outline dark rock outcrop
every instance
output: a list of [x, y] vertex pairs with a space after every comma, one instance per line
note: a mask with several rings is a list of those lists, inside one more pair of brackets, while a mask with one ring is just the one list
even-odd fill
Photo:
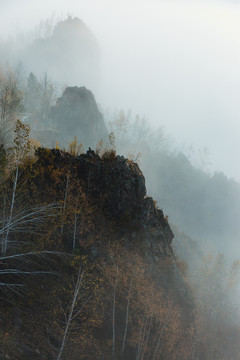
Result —
[[[21, 356], [12, 359], [56, 359], [56, 354], [48, 344], [59, 347], [61, 338], [58, 321], [62, 321], [61, 303], [59, 299], [66, 302], [67, 297], [72, 295], [69, 281], [75, 273], [77, 261], [85, 261], [86, 275], [90, 279], [80, 294], [90, 291], [93, 303], [82, 316], [87, 322], [78, 321], [76, 335], [81, 334], [84, 325], [88, 330], [83, 359], [108, 359], [109, 349], [106, 344], [111, 344], [112, 332], [113, 287], [117, 280], [116, 334], [124, 334], [126, 301], [132, 285], [131, 310], [129, 314], [131, 319], [124, 357], [115, 357], [130, 360], [135, 358], [137, 347], [131, 340], [131, 332], [136, 334], [138, 339], [142, 314], [149, 305], [149, 320], [153, 321], [149, 337], [154, 337], [159, 329], [163, 303], [167, 316], [177, 309], [177, 313], [181, 320], [178, 328], [183, 334], [181, 338], [184, 343], [193, 320], [193, 305], [186, 285], [177, 266], [171, 245], [173, 234], [163, 211], [157, 208], [153, 199], [146, 196], [145, 179], [137, 164], [121, 156], [116, 156], [115, 151], [108, 151], [100, 157], [91, 148], [84, 154], [73, 156], [61, 150], [41, 148], [36, 151], [37, 161], [24, 169], [20, 176], [25, 176], [26, 190], [21, 192], [21, 203], [28, 204], [33, 209], [40, 204], [56, 204], [50, 213], [40, 220], [40, 226], [38, 230], [39, 238], [30, 232], [22, 237], [22, 233], [15, 234], [14, 242], [25, 242], [28, 247], [32, 240], [37, 252], [30, 262], [20, 262], [25, 272], [32, 268], [41, 269], [44, 256], [38, 258], [38, 248], [42, 249], [54, 256], [49, 263], [44, 260], [49, 270], [57, 268], [61, 275], [53, 278], [48, 275], [38, 284], [34, 279], [24, 279], [30, 294], [26, 297], [30, 304], [26, 306], [24, 301], [7, 314], [0, 315], [4, 329], [9, 329], [10, 317], [15, 339], [21, 344]], [[79, 359], [79, 345], [82, 352], [82, 339], [73, 337], [66, 346], [65, 355], [72, 359]], [[159, 297], [159, 310], [155, 309], [156, 293]], [[122, 342], [121, 335], [117, 340], [120, 353]], [[175, 331], [175, 314], [172, 319], [174, 324], [172, 337]], [[5, 263], [6, 268], [10, 268], [12, 263]], [[93, 336], [89, 342], [89, 330]], [[64, 249], [68, 252], [62, 259]], [[187, 359], [183, 356], [177, 357], [181, 360]], [[63, 213], [66, 199], [66, 212]], [[49, 325], [46, 329], [46, 318]], [[16, 349], [19, 355], [19, 344]], [[100, 316], [98, 322], [95, 315]]]
[[117, 220], [122, 224], [121, 220], [124, 219], [129, 239], [133, 240], [136, 238], [144, 242], [149, 256], [154, 259], [167, 256], [173, 257], [172, 249], [170, 245], [174, 236], [166, 219], [162, 210], [157, 208], [152, 198], [146, 196], [145, 178], [138, 165], [121, 156], [116, 156], [115, 158], [105, 161], [91, 150], [84, 154], [78, 157], [78, 174], [79, 178], [85, 179], [87, 190], [94, 198], [104, 198], [104, 206], [109, 216]]
[[[102, 140], [106, 145], [108, 142], [108, 132], [101, 113], [98, 109], [95, 99], [91, 91], [88, 90], [84, 87], [67, 87], [62, 96], [58, 99], [56, 104], [52, 109], [51, 115], [53, 127], [64, 135], [72, 138], [76, 136], [79, 142], [86, 148], [90, 146], [95, 148], [98, 142]], [[61, 136], [59, 140], [61, 143]]]
[[[44, 149], [38, 149], [37, 154], [39, 159], [35, 166], [41, 164], [50, 165], [51, 169], [56, 168], [66, 168], [82, 185], [87, 197], [90, 197], [95, 204], [101, 204], [101, 210], [106, 218], [113, 222], [118, 226], [119, 236], [125, 236], [129, 239], [129, 243], [133, 242], [143, 243], [146, 251], [146, 255], [150, 262], [165, 257], [173, 258], [171, 243], [174, 236], [166, 218], [161, 210], [157, 208], [152, 198], [146, 196], [145, 179], [137, 164], [121, 156], [100, 158], [93, 150], [89, 149], [86, 154], [83, 154], [77, 157], [73, 157], [69, 154], [55, 149], [51, 150], [51, 155]], [[41, 183], [37, 187], [42, 188]]]

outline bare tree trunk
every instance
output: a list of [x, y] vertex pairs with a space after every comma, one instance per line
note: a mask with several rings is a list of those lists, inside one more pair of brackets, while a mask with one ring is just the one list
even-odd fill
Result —
[[79, 291], [81, 287], [82, 282], [84, 273], [81, 267], [79, 269], [77, 281], [74, 292], [73, 298], [70, 309], [69, 313], [66, 320], [66, 325], [63, 336], [60, 349], [57, 357], [56, 360], [60, 360], [62, 356], [63, 350], [64, 350], [68, 334], [69, 328], [70, 325], [73, 318], [73, 313], [78, 297]]
[[77, 210], [78, 198], [76, 198], [75, 210], [74, 215], [74, 222], [73, 237], [73, 245], [72, 250], [74, 250], [76, 245], [76, 238], [77, 222]]
[[167, 319], [164, 323], [164, 324], [160, 332], [157, 343], [155, 349], [152, 360], [155, 360], [160, 344], [161, 339], [167, 323]]
[[148, 352], [147, 359], [148, 360], [150, 359], [150, 357], [152, 350], [154, 346], [154, 345], [153, 341], [152, 344]]
[[152, 320], [153, 315], [151, 313], [151, 315], [148, 328], [147, 335], [145, 342], [145, 344], [142, 355], [142, 359], [144, 359], [144, 357], [145, 353], [149, 338], [151, 328]]
[[143, 317], [140, 331], [139, 339], [138, 343], [138, 347], [136, 356], [136, 360], [139, 360], [140, 356], [141, 350], [142, 339], [144, 338], [145, 328], [145, 324], [147, 320], [146, 321], [147, 315], [147, 308], [146, 310]]
[[114, 286], [113, 302], [112, 317], [112, 360], [114, 360], [115, 352], [115, 336], [116, 338], [115, 329], [115, 316], [116, 298], [116, 292], [118, 280], [118, 263], [116, 266], [116, 274]]
[[[3, 210], [3, 214], [2, 223], [1, 227], [3, 228], [5, 227], [5, 223], [6, 209], [6, 192], [4, 195]], [[2, 249], [1, 253], [3, 256], [4, 250], [4, 239], [2, 235], [1, 245]]]
[[61, 235], [63, 234], [64, 224], [64, 219], [66, 207], [67, 197], [68, 191], [69, 177], [67, 174], [67, 178], [66, 185], [64, 198], [63, 211], [63, 217], [61, 229]]
[[74, 223], [73, 238], [73, 246], [72, 250], [74, 250], [76, 245], [76, 237], [77, 221], [77, 214], [75, 211], [74, 218]]
[[125, 327], [123, 340], [122, 349], [122, 353], [123, 353], [125, 349], [125, 345], [126, 339], [128, 328], [129, 309], [130, 299], [131, 293], [133, 282], [133, 277], [132, 277], [129, 288], [127, 304], [126, 313]]
[[191, 360], [195, 359], [194, 358], [195, 352], [195, 339], [191, 350]]
[[[142, 341], [141, 342], [139, 350], [138, 359], [138, 360], [143, 359], [144, 354], [147, 342], [149, 335], [149, 328], [147, 332], [146, 334], [147, 327], [148, 322], [148, 318], [146, 316], [145, 323], [143, 329]], [[149, 322], [151, 323], [151, 318], [150, 316]], [[146, 335], [147, 333], [147, 338]], [[142, 350], [143, 347], [143, 352]], [[146, 339], [145, 338], [146, 336]]]
[[7, 229], [5, 238], [4, 242], [3, 251], [3, 255], [5, 256], [7, 251], [8, 241], [9, 234], [12, 218], [13, 214], [14, 202], [15, 204], [16, 190], [17, 184], [19, 171], [19, 167], [17, 165], [16, 171], [15, 178], [13, 186], [13, 190], [12, 197], [10, 213], [9, 215]]

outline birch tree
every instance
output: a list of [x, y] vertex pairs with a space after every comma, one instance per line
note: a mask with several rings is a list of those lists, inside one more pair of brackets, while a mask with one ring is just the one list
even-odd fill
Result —
[[74, 315], [74, 311], [76, 307], [78, 299], [80, 289], [82, 285], [84, 274], [84, 272], [82, 266], [80, 266], [78, 272], [77, 282], [76, 283], [72, 300], [70, 308], [68, 314], [65, 310], [64, 317], [65, 315], [65, 327], [62, 339], [61, 344], [56, 360], [60, 360], [62, 356], [66, 343], [69, 331], [69, 328], [73, 319], [77, 316], [80, 310], [78, 310]]
[[9, 70], [5, 78], [0, 81], [0, 145], [3, 145], [5, 149], [12, 145], [14, 126], [17, 119], [19, 117], [23, 114], [23, 97], [21, 89], [20, 91], [18, 80], [14, 73]]
[[227, 264], [222, 254], [218, 254], [216, 257], [209, 253], [204, 259], [200, 268], [193, 278], [193, 286], [197, 310], [196, 333], [194, 339], [194, 347], [192, 352], [192, 358], [203, 357], [208, 360], [228, 359], [235, 358], [232, 352], [233, 346], [232, 338], [230, 335], [236, 323], [236, 319], [239, 315], [238, 295], [239, 277], [240, 266], [238, 260], [231, 265]]
[[[94, 327], [98, 327], [101, 322], [99, 315], [96, 311], [95, 307], [98, 303], [96, 296], [98, 289], [98, 279], [94, 273], [93, 268], [88, 262], [87, 257], [81, 256], [76, 256], [73, 258], [74, 268], [78, 265], [76, 281], [73, 280], [69, 286], [70, 293], [66, 288], [58, 300], [61, 317], [59, 319], [59, 325], [61, 326], [63, 317], [64, 321], [64, 326], [61, 337], [60, 346], [57, 352], [56, 360], [60, 360], [63, 356], [64, 352], [68, 352], [68, 344], [70, 345], [75, 343], [78, 344], [78, 353], [83, 354], [90, 347], [89, 341], [92, 331], [94, 331]], [[74, 351], [71, 347], [71, 352]]]
[[10, 209], [6, 225], [4, 226], [5, 230], [5, 236], [2, 243], [2, 254], [5, 256], [7, 252], [9, 236], [9, 234], [12, 222], [15, 202], [16, 198], [16, 194], [19, 176], [19, 167], [23, 159], [29, 154], [30, 150], [30, 145], [29, 138], [30, 126], [22, 124], [20, 120], [17, 120], [15, 131], [14, 146], [11, 151], [11, 154], [9, 162], [11, 162], [10, 172], [13, 168], [15, 173], [13, 180], [13, 185], [12, 192]]
[[47, 129], [52, 128], [51, 119], [51, 108], [56, 101], [57, 91], [57, 86], [49, 78], [48, 74], [46, 73], [39, 79], [32, 73], [30, 73], [27, 82], [27, 86], [25, 92], [24, 100], [26, 111], [31, 127], [39, 129]]

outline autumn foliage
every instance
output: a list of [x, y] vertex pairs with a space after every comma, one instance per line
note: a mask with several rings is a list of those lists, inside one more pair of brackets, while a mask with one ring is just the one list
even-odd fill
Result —
[[[17, 121], [15, 144], [11, 154], [3, 154], [1, 160], [3, 181], [0, 188], [2, 200], [0, 233], [4, 250], [0, 259], [1, 293], [0, 312], [1, 329], [0, 342], [5, 354], [10, 353], [13, 360], [23, 359], [19, 343], [38, 350], [32, 358], [87, 360], [95, 359], [128, 360], [228, 360], [237, 356], [239, 328], [234, 318], [237, 312], [232, 295], [237, 283], [239, 263], [235, 263], [228, 272], [222, 256], [205, 258], [200, 270], [191, 277], [184, 262], [175, 259], [170, 250], [157, 257], [146, 246], [146, 230], [142, 232], [135, 211], [113, 218], [106, 209], [106, 196], [99, 191], [100, 185], [92, 179], [92, 164], [101, 175], [101, 167], [107, 166], [111, 175], [111, 162], [117, 163], [116, 152], [106, 153], [97, 158], [93, 151], [89, 151], [88, 156], [80, 155], [81, 150], [75, 138], [70, 147], [71, 154], [55, 149], [39, 148], [34, 152], [28, 137], [29, 128]], [[131, 161], [125, 161], [129, 173], [136, 165]], [[108, 190], [113, 190], [114, 184], [109, 183]], [[79, 168], [79, 155], [82, 162]], [[11, 316], [15, 312], [20, 315]]]

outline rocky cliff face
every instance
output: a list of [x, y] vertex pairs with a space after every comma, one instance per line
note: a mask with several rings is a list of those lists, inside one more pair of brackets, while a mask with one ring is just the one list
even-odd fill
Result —
[[37, 167], [45, 162], [52, 168], [63, 169], [71, 174], [75, 180], [75, 184], [81, 183], [81, 188], [94, 204], [100, 207], [105, 218], [117, 225], [119, 224], [118, 230], [120, 234], [127, 233], [127, 237], [131, 244], [131, 239], [138, 239], [138, 243], [142, 242], [154, 260], [165, 257], [173, 257], [171, 243], [174, 236], [166, 218], [161, 210], [156, 207], [154, 200], [146, 195], [145, 179], [137, 164], [121, 156], [116, 156], [111, 152], [102, 158], [90, 149], [86, 153], [76, 157], [62, 151], [53, 149], [50, 153], [44, 149], [39, 149], [37, 152], [39, 159], [35, 166]]
[[[108, 133], [102, 115], [98, 109], [95, 99], [91, 91], [88, 90], [84, 87], [67, 87], [62, 96], [58, 99], [56, 104], [52, 109], [51, 115], [53, 127], [64, 135], [67, 135], [72, 138], [76, 136], [79, 142], [82, 143], [85, 149], [90, 146], [95, 148], [98, 142], [102, 140], [106, 144], [108, 144]], [[59, 142], [62, 140], [60, 135]]]
[[[58, 204], [51, 214], [51, 206], [47, 215], [32, 225], [31, 230], [23, 235], [21, 225], [11, 239], [13, 244], [19, 243], [30, 252], [30, 259], [20, 263], [5, 261], [5, 268], [21, 266], [21, 270], [31, 274], [32, 269], [48, 266], [48, 271], [54, 267], [61, 276], [53, 279], [48, 275], [36, 282], [27, 276], [22, 281], [26, 289], [23, 296], [19, 298], [15, 293], [11, 300], [13, 305], [7, 306], [0, 302], [0, 317], [3, 340], [11, 330], [12, 337], [11, 341], [16, 343], [13, 354], [7, 345], [0, 355], [5, 360], [10, 353], [12, 359], [27, 359], [27, 353], [31, 353], [31, 359], [56, 359], [56, 353], [53, 349], [59, 349], [64, 331], [64, 311], [66, 304], [71, 304], [73, 285], [69, 286], [75, 273], [78, 260], [84, 261], [85, 281], [79, 300], [80, 316], [74, 323], [74, 331], [69, 333], [68, 340], [64, 349], [64, 359], [111, 359], [114, 341], [115, 358], [131, 360], [140, 352], [148, 354], [151, 359], [157, 353], [165, 358], [174, 351], [177, 359], [186, 360], [184, 351], [189, 351], [190, 342], [189, 331], [193, 316], [193, 308], [187, 288], [176, 263], [171, 246], [173, 234], [162, 211], [157, 208], [152, 198], [147, 197], [144, 177], [138, 165], [121, 156], [116, 156], [113, 151], [108, 151], [100, 158], [92, 149], [79, 156], [73, 156], [65, 152], [54, 149], [39, 148], [36, 153], [38, 160], [22, 172], [21, 182], [27, 185], [22, 191], [19, 205], [16, 204], [16, 212], [23, 204], [28, 204], [35, 209], [38, 204]], [[76, 257], [48, 261], [44, 252], [40, 262], [32, 252], [40, 249], [47, 252], [47, 257], [59, 250], [74, 253]], [[158, 347], [159, 337], [162, 337], [164, 346]], [[8, 248], [12, 253], [15, 248]], [[21, 322], [21, 327], [14, 325]], [[166, 331], [161, 330], [166, 326]]]

